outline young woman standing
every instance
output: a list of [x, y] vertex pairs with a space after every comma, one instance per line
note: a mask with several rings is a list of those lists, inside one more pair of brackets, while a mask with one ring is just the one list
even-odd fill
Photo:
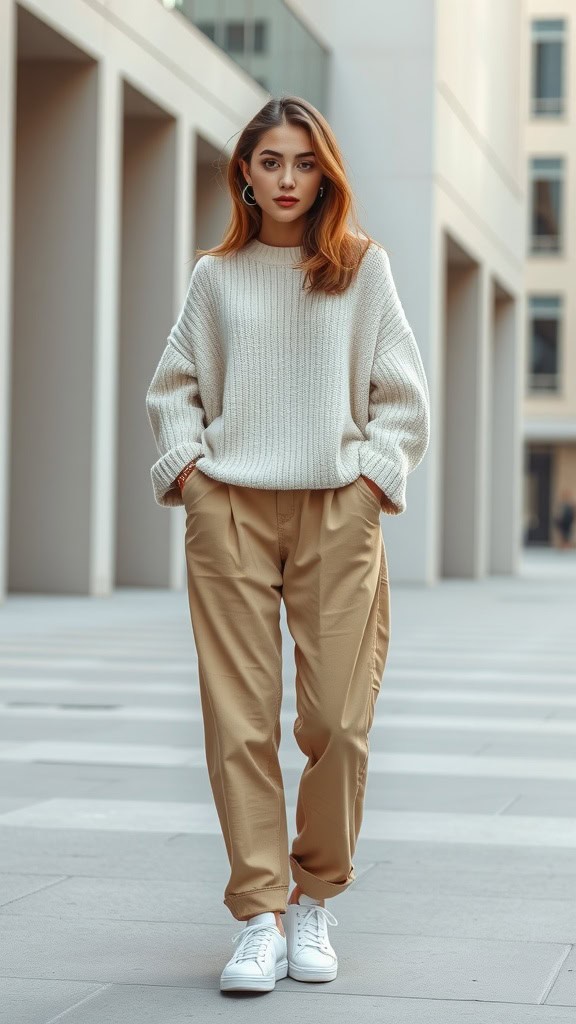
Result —
[[[371, 726], [388, 650], [390, 622], [388, 570], [379, 514], [399, 515], [406, 509], [406, 476], [421, 462], [429, 443], [429, 393], [421, 357], [395, 287], [388, 255], [378, 243], [347, 224], [353, 200], [334, 133], [319, 111], [301, 97], [272, 98], [242, 130], [227, 170], [233, 213], [222, 243], [196, 260], [182, 310], [172, 330], [145, 399], [160, 458], [150, 469], [155, 499], [161, 506], [185, 505], [188, 600], [197, 653], [208, 773], [231, 868], [223, 902], [244, 927], [234, 938], [237, 948], [221, 974], [221, 990], [269, 990], [287, 974], [303, 982], [335, 979], [338, 959], [327, 935], [327, 924], [338, 924], [324, 902], [347, 889], [355, 879], [352, 860], [362, 820]], [[296, 811], [296, 835], [289, 854], [283, 782], [278, 757], [282, 687], [280, 604], [283, 598], [294, 645], [297, 711], [293, 734], [307, 759], [300, 781]], [[288, 901], [290, 871], [295, 884]]]

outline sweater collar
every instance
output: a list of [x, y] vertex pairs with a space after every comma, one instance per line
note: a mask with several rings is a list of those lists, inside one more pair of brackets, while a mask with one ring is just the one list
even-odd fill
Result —
[[252, 259], [262, 263], [270, 264], [276, 266], [291, 266], [301, 260], [303, 255], [303, 246], [294, 246], [290, 247], [270, 245], [262, 242], [258, 238], [254, 238], [244, 245], [242, 251]]

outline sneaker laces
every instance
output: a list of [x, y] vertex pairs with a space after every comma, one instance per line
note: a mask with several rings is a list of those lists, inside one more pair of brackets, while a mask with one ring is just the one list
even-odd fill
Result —
[[[299, 904], [295, 904], [298, 908], [297, 919], [299, 944], [303, 946], [308, 945], [330, 953], [326, 928], [326, 923], [337, 926], [337, 920], [331, 912], [321, 905], [313, 905], [305, 907]], [[305, 914], [300, 912], [305, 909]]]
[[276, 924], [259, 923], [245, 927], [232, 938], [233, 943], [238, 945], [234, 958], [234, 962], [241, 962], [245, 960], [264, 960], [266, 949], [275, 932], [281, 934]]

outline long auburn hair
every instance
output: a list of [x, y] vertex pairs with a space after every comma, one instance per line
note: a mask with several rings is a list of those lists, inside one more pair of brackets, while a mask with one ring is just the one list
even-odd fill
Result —
[[[240, 158], [250, 165], [253, 152], [264, 132], [284, 123], [300, 126], [308, 131], [319, 164], [323, 172], [324, 196], [316, 198], [308, 213], [302, 241], [303, 259], [294, 265], [306, 272], [303, 286], [309, 290], [336, 294], [343, 293], [356, 275], [362, 258], [373, 239], [361, 230], [354, 212], [354, 201], [344, 168], [344, 161], [332, 129], [321, 113], [310, 103], [299, 96], [283, 95], [279, 98], [271, 98], [247, 124], [241, 132], [227, 167], [227, 182], [232, 201], [231, 217], [221, 243], [209, 250], [196, 249], [197, 257], [206, 254], [225, 256], [235, 253], [259, 234], [263, 215], [259, 206], [246, 204], [241, 195], [246, 184], [240, 163]], [[356, 234], [349, 230], [347, 219], [352, 211]]]

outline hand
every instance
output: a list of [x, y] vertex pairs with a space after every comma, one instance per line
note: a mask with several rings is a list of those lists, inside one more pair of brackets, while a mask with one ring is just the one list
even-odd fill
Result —
[[384, 494], [383, 490], [378, 487], [373, 480], [362, 474], [362, 478], [363, 478], [373, 492], [380, 503], [381, 503]]

